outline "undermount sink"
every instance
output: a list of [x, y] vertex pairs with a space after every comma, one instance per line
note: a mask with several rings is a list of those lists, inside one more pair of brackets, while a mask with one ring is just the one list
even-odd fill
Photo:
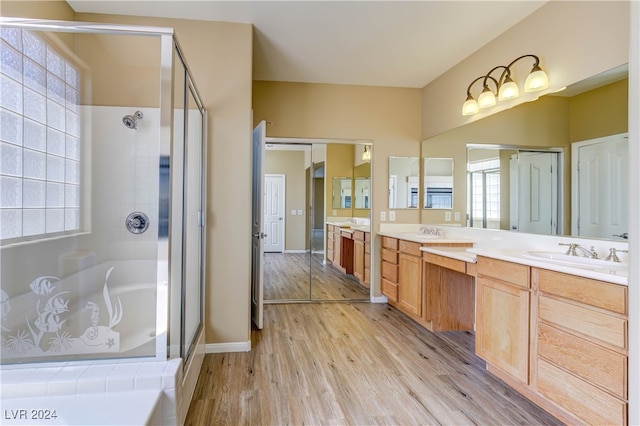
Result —
[[528, 251], [521, 254], [528, 258], [569, 265], [580, 267], [595, 267], [613, 269], [622, 269], [626, 268], [626, 265], [601, 259], [595, 259], [587, 257], [567, 255], [563, 253], [546, 251]]

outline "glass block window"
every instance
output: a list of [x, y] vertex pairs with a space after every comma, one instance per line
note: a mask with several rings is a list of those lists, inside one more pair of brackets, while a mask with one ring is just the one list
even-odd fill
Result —
[[13, 28], [1, 27], [0, 35], [0, 240], [31, 238], [80, 230], [80, 124], [79, 109], [80, 74], [77, 68], [42, 37], [34, 32]]

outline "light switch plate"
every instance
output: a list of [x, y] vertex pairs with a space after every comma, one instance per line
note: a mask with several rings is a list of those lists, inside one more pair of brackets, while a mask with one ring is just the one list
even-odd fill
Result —
[[381, 211], [380, 214], [380, 221], [386, 221], [386, 213], [385, 211]]
[[389, 220], [391, 221], [395, 221], [396, 219], [395, 215], [395, 211], [389, 211]]
[[291, 210], [291, 215], [296, 215], [296, 210]]
[[297, 214], [299, 215], [303, 215], [303, 210], [299, 209], [301, 210], [297, 210]]
[[452, 212], [448, 211], [446, 212], [445, 213], [445, 221], [450, 222], [451, 220], [451, 213]]
[[454, 215], [454, 221], [460, 221], [460, 212], [455, 212]]

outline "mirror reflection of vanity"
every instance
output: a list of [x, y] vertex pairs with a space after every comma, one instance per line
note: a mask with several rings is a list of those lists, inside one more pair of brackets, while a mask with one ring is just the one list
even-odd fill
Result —
[[[483, 227], [533, 233], [573, 235], [612, 239], [618, 239], [624, 232], [600, 231], [599, 236], [576, 230], [576, 213], [582, 201], [593, 197], [592, 191], [576, 186], [579, 180], [571, 177], [577, 173], [574, 161], [578, 156], [576, 147], [605, 138], [623, 139], [628, 129], [627, 118], [628, 91], [627, 66], [625, 65], [571, 86], [564, 90], [486, 117], [428, 139], [422, 142], [422, 158], [453, 157], [456, 164], [453, 175], [453, 210], [460, 215], [460, 221], [451, 223], [466, 226]], [[550, 163], [555, 164], [555, 193], [549, 193], [551, 205], [523, 204], [528, 195], [522, 192], [523, 183], [518, 183], [518, 176], [534, 171], [529, 177], [535, 184], [538, 178], [538, 167], [535, 162], [548, 155]], [[620, 189], [612, 203], [616, 204], [614, 213], [626, 211], [624, 194], [626, 177], [623, 170], [610, 187]], [[446, 224], [443, 213], [426, 208], [424, 199], [420, 222]], [[522, 213], [528, 211], [535, 212], [528, 217], [547, 222], [543, 229], [530, 229], [519, 224], [523, 223]], [[557, 208], [555, 213], [556, 221], [534, 217], [537, 212]], [[482, 205], [479, 200], [497, 199], [498, 205]], [[604, 176], [594, 176], [586, 178], [598, 183], [606, 181]], [[494, 180], [495, 184], [493, 191], [488, 187], [479, 193], [481, 187]], [[620, 230], [626, 229], [626, 216], [614, 219], [622, 222]], [[626, 164], [620, 154], [615, 154], [615, 161], [622, 165]], [[590, 201], [603, 205], [603, 199]]]
[[388, 192], [389, 198], [388, 203], [389, 209], [405, 209], [418, 208], [419, 204], [420, 185], [419, 180], [420, 166], [418, 157], [397, 157], [393, 156], [389, 158], [389, 188]]

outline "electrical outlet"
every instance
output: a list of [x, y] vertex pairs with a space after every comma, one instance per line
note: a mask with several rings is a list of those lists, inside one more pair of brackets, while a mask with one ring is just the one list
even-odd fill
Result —
[[299, 209], [298, 211], [297, 209], [297, 214], [299, 215], [303, 215], [303, 210]]
[[385, 211], [381, 211], [380, 214], [380, 221], [386, 221], [386, 213]]
[[450, 222], [451, 220], [451, 213], [452, 212], [449, 211], [445, 212], [445, 220], [446, 222]]
[[454, 221], [460, 221], [460, 212], [455, 212], [454, 215]]
[[296, 215], [296, 210], [291, 210], [291, 215]]
[[395, 211], [389, 211], [389, 220], [391, 221], [395, 221], [396, 219], [395, 215]]

